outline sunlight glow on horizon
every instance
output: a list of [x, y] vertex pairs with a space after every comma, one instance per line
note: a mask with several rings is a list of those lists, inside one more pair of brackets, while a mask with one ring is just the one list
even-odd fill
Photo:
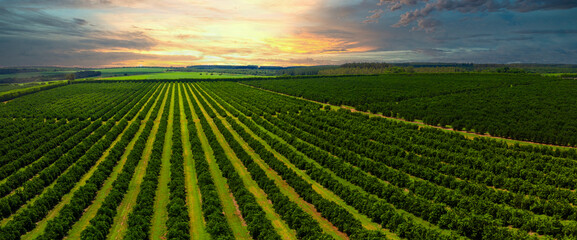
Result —
[[495, 4], [490, 0], [473, 1], [465, 0], [446, 1], [442, 0], [287, 0], [280, 1], [258, 0], [0, 0], [0, 56], [0, 66], [75, 66], [82, 67], [155, 66], [224, 65], [267, 65], [288, 66], [342, 64], [348, 62], [408, 62], [413, 61], [495, 63], [521, 62], [530, 63], [577, 63], [575, 45], [577, 2], [540, 0], [512, 1], [507, 4]]
[[[125, 3], [112, 9], [108, 9], [95, 15], [99, 20], [100, 24], [108, 29], [116, 31], [137, 32], [148, 37], [153, 41], [148, 49], [98, 49], [97, 52], [127, 52], [149, 56], [154, 59], [131, 60], [111, 63], [112, 66], [138, 63], [143, 65], [184, 66], [194, 64], [254, 64], [294, 65], [289, 62], [279, 62], [273, 59], [281, 56], [285, 58], [307, 58], [309, 54], [333, 54], [345, 52], [361, 52], [371, 50], [371, 48], [354, 46], [358, 42], [350, 42], [344, 39], [331, 38], [304, 32], [302, 26], [314, 24], [306, 21], [308, 15], [313, 13], [323, 1], [308, 1], [304, 0], [288, 1], [270, 1], [260, 0], [230, 1], [226, 0], [215, 3], [211, 1], [177, 1], [159, 8], [159, 3]], [[299, 65], [313, 65], [312, 64], [295, 63]], [[174, 60], [167, 60], [170, 56]]]

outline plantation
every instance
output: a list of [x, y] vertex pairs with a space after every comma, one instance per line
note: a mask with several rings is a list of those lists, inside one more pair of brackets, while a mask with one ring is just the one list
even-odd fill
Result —
[[[573, 81], [529, 75], [391, 75], [387, 77], [377, 76], [244, 81], [188, 81], [174, 82], [150, 81], [103, 81], [99, 83], [75, 83], [22, 96], [0, 105], [0, 239], [429, 239], [575, 239], [577, 235], [577, 151], [536, 145], [516, 145], [484, 137], [469, 139], [461, 134], [341, 109], [333, 110], [326, 105], [258, 89], [247, 84], [314, 100], [413, 119], [421, 119], [427, 123], [487, 131], [491, 134], [543, 142], [574, 144], [575, 120]], [[509, 101], [517, 104], [506, 104], [508, 111], [495, 110]]]
[[577, 84], [574, 80], [521, 74], [417, 74], [346, 77], [329, 77], [310, 79], [286, 79], [270, 81], [252, 80], [243, 83], [253, 86], [334, 105], [351, 106], [360, 111], [367, 111], [410, 121], [421, 121], [429, 125], [446, 127], [506, 138], [550, 144], [575, 146], [577, 142], [577, 120], [577, 110], [574, 106], [577, 102]]

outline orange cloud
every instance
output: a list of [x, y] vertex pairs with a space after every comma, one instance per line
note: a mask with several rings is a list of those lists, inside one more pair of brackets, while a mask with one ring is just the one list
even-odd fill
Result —
[[294, 36], [269, 39], [265, 42], [272, 48], [285, 53], [304, 54], [340, 53], [359, 52], [364, 52], [373, 50], [376, 48], [365, 46], [359, 46], [359, 42], [351, 42], [344, 39], [323, 36], [321, 35], [309, 33], [301, 33]]

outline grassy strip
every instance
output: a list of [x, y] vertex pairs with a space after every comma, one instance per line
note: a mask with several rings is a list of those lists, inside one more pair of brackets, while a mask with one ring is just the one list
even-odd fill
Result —
[[[206, 217], [207, 223], [207, 230], [213, 238], [222, 239], [249, 239], [250, 237], [248, 230], [236, 205], [236, 201], [232, 195], [220, 169], [216, 165], [213, 151], [209, 144], [206, 136], [200, 123], [195, 121], [194, 123], [189, 122], [190, 140], [193, 147], [193, 155], [196, 171], [198, 175], [199, 184], [202, 196], [202, 201], [203, 213]], [[198, 105], [198, 101], [191, 91], [190, 85], [187, 85], [187, 98], [191, 100], [189, 93], [194, 97], [194, 104], [189, 101], [189, 106], [193, 115], [201, 112]], [[199, 154], [204, 153], [204, 158]], [[221, 201], [216, 203], [217, 199]]]
[[166, 131], [163, 148], [162, 148], [160, 176], [158, 176], [158, 185], [155, 196], [154, 207], [154, 212], [152, 218], [150, 238], [157, 239], [166, 238], [167, 228], [166, 223], [168, 219], [167, 209], [169, 198], [169, 190], [168, 186], [171, 179], [171, 164], [173, 128], [174, 123], [175, 103], [175, 84], [170, 84], [172, 89], [166, 129]]
[[[154, 213], [155, 199], [156, 192], [159, 184], [159, 177], [162, 165], [162, 156], [165, 143], [170, 107], [169, 100], [166, 99], [161, 116], [158, 130], [156, 134], [145, 175], [140, 186], [140, 190], [136, 199], [133, 211], [128, 215], [128, 227], [124, 236], [125, 239], [151, 239], [150, 230], [152, 223], [152, 217]], [[173, 99], [173, 92], [168, 87], [167, 98]]]
[[[160, 85], [158, 85], [152, 96], [150, 96], [144, 106], [138, 111], [138, 115], [134, 116], [132, 123], [132, 125], [137, 126], [138, 130], [134, 136], [126, 146], [119, 161], [106, 181], [98, 192], [96, 197], [92, 203], [84, 212], [81, 217], [71, 228], [67, 237], [71, 239], [80, 239], [82, 230], [83, 232], [91, 223], [89, 222], [104, 211], [99, 209], [104, 205], [103, 209], [107, 209], [106, 199], [110, 199], [110, 196], [116, 196], [118, 189], [116, 179], [123, 175], [120, 171], [124, 171], [125, 165], [137, 142], [141, 135], [144, 131], [146, 124], [141, 124], [140, 121], [136, 121], [140, 116], [144, 116], [144, 120], [148, 121], [155, 105], [160, 100]], [[106, 236], [107, 232], [101, 235]]]
[[[195, 164], [192, 153], [193, 146], [191, 145], [192, 139], [195, 139], [200, 144], [197, 137], [189, 132], [189, 124], [194, 132], [196, 128], [193, 122], [199, 118], [190, 111], [190, 107], [186, 108], [184, 106], [185, 101], [191, 104], [190, 98], [181, 91], [185, 91], [183, 84], [179, 84], [179, 97], [179, 104], [181, 115], [180, 122], [182, 133], [182, 141], [184, 149], [183, 153], [184, 157], [184, 172], [186, 191], [186, 201], [190, 223], [189, 221], [190, 234], [193, 239], [207, 239], [211, 237], [206, 230], [206, 222], [203, 215], [202, 205], [201, 201], [202, 197], [200, 191]], [[204, 156], [200, 151], [198, 158]], [[194, 146], [195, 148], [199, 148], [202, 152], [201, 146]]]
[[208, 119], [207, 108], [213, 109], [206, 104], [204, 97], [199, 95], [202, 102], [201, 110], [205, 118], [201, 122], [205, 128], [210, 128], [212, 131], [207, 134], [212, 147], [215, 151], [215, 157], [220, 168], [230, 183], [233, 194], [238, 201], [244, 218], [247, 221], [249, 229], [253, 238], [260, 239], [280, 239], [280, 235], [285, 239], [296, 239], [295, 231], [291, 230], [275, 211], [273, 206], [266, 194], [252, 178], [250, 174], [236, 155], [234, 150], [230, 147], [218, 128], [213, 119]]
[[110, 227], [110, 231], [107, 237], [109, 239], [121, 239], [123, 238], [128, 226], [127, 222], [129, 213], [131, 213], [140, 191], [144, 176], [152, 151], [154, 141], [159, 128], [160, 122], [168, 96], [168, 88], [164, 94], [161, 106], [159, 105], [152, 114], [157, 116], [152, 127], [150, 134], [147, 141], [140, 160], [137, 165], [133, 176], [128, 187], [128, 191], [125, 193], [121, 203], [117, 206], [117, 214], [113, 219], [113, 223]]

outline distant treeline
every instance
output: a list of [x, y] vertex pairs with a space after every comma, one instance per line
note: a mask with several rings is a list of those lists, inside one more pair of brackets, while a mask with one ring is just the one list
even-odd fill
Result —
[[459, 73], [468, 72], [472, 73], [477, 72], [500, 73], [573, 73], [577, 72], [577, 65], [553, 64], [485, 64], [463, 63], [396, 63], [374, 62], [361, 62], [359, 63], [348, 63], [341, 65], [308, 66], [298, 67], [263, 66], [251, 65], [242, 66], [230, 65], [205, 65], [189, 66], [185, 68], [174, 69], [171, 71], [210, 72], [267, 76], [292, 76], [315, 75], [366, 75], [396, 73]]
[[17, 68], [13, 69], [0, 69], [1, 74], [9, 74], [32, 73], [38, 72], [37, 76], [26, 75], [9, 77], [0, 79], [0, 83], [21, 83], [38, 82], [58, 80], [63, 80], [65, 79], [70, 80], [82, 78], [93, 77], [102, 75], [100, 71], [78, 71], [73, 73], [61, 72], [46, 72], [46, 70], [38, 69], [20, 69]]
[[367, 63], [348, 63], [338, 66], [318, 66], [289, 68], [277, 70], [277, 75], [289, 75], [293, 76], [300, 75], [365, 75], [395, 73], [461, 73], [468, 72], [473, 73], [477, 72], [494, 73], [577, 73], [577, 65], [551, 64], [484, 64], [462, 63], [395, 63], [369, 62]]
[[0, 68], [0, 74], [12, 74], [25, 73], [34, 72], [38, 72], [41, 70], [37, 69], [33, 69], [19, 68]]
[[80, 71], [75, 73], [74, 74], [76, 79], [83, 78], [85, 78], [99, 76], [101, 75], [101, 72], [99, 71]]
[[374, 74], [401, 73], [410, 73], [414, 72], [414, 68], [411, 66], [403, 67], [395, 66], [391, 64], [385, 63], [346, 63], [337, 68], [319, 70], [319, 75], [359, 75], [363, 74], [367, 75]]
[[176, 69], [172, 71], [199, 72], [213, 72], [233, 74], [258, 75], [259, 76], [290, 76], [313, 75], [319, 75], [319, 71], [326, 69], [332, 68], [336, 68], [339, 66], [318, 66], [296, 67], [266, 66], [248, 65], [244, 66], [230, 65], [198, 65], [194, 66], [189, 66], [185, 69]]

